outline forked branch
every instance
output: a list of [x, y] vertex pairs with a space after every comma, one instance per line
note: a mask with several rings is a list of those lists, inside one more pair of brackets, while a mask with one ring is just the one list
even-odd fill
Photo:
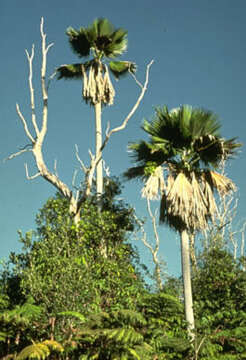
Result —
[[[49, 50], [54, 44], [46, 44], [46, 35], [44, 32], [44, 21], [42, 17], [40, 25], [40, 29], [42, 44], [42, 52], [41, 75], [42, 99], [43, 104], [42, 111], [41, 127], [39, 128], [37, 122], [35, 100], [33, 82], [33, 62], [35, 54], [35, 49], [33, 44], [31, 52], [30, 54], [26, 49], [26, 54], [29, 67], [29, 73], [28, 80], [30, 96], [31, 122], [33, 129], [31, 132], [27, 121], [20, 109], [19, 105], [17, 103], [16, 108], [17, 114], [21, 121], [26, 135], [31, 143], [19, 151], [9, 156], [8, 159], [11, 159], [21, 154], [26, 151], [32, 151], [38, 171], [35, 175], [29, 176], [27, 164], [25, 164], [26, 174], [27, 179], [31, 180], [41, 176], [50, 183], [70, 201], [70, 211], [75, 214], [77, 213], [77, 205], [72, 192], [66, 184], [60, 180], [56, 171], [52, 172], [48, 170], [43, 157], [42, 149], [44, 140], [47, 132], [48, 110], [48, 92], [46, 84], [46, 74], [47, 54]], [[31, 133], [34, 132], [34, 135]]]
[[156, 212], [154, 215], [151, 209], [150, 200], [146, 198], [147, 202], [147, 208], [152, 224], [154, 235], [155, 240], [155, 244], [154, 245], [150, 243], [147, 239], [147, 235], [142, 222], [137, 219], [138, 218], [135, 219], [139, 226], [142, 233], [142, 235], [141, 239], [144, 245], [150, 250], [155, 267], [155, 275], [158, 288], [161, 290], [163, 289], [163, 285], [161, 275], [161, 264], [159, 258], [158, 260], [158, 255], [160, 243], [159, 235], [157, 229], [156, 216]]

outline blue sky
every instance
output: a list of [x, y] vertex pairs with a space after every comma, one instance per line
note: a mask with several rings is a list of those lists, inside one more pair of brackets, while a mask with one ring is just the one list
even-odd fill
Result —
[[[27, 85], [27, 63], [24, 49], [30, 50], [34, 42], [36, 47], [35, 67], [36, 102], [38, 105], [39, 85], [40, 46], [40, 17], [44, 17], [48, 42], [55, 42], [48, 56], [48, 74], [52, 73], [55, 67], [64, 63], [77, 62], [76, 58], [69, 48], [65, 32], [68, 26], [78, 27], [87, 26], [97, 17], [106, 17], [117, 27], [122, 27], [128, 30], [129, 45], [127, 53], [121, 58], [136, 61], [138, 68], [137, 76], [140, 81], [144, 80], [145, 68], [150, 59], [155, 61], [151, 69], [149, 85], [144, 100], [124, 131], [113, 136], [104, 154], [105, 160], [110, 169], [112, 175], [120, 175], [131, 163], [126, 149], [128, 142], [138, 140], [144, 136], [139, 127], [144, 117], [151, 119], [155, 106], [167, 104], [170, 109], [183, 104], [201, 106], [214, 112], [219, 116], [222, 126], [222, 135], [228, 138], [238, 136], [242, 143], [246, 142], [246, 123], [244, 111], [246, 88], [246, 45], [245, 41], [246, 29], [246, 1], [216, 0], [211, 1], [193, 0], [156, 0], [152, 2], [141, 0], [118, 2], [110, 0], [99, 1], [75, 0], [71, 3], [63, 0], [21, 0], [0, 0], [1, 61], [0, 154], [0, 227], [1, 231], [0, 250], [0, 258], [7, 257], [10, 251], [20, 250], [17, 233], [18, 228], [24, 232], [35, 227], [35, 215], [47, 199], [55, 193], [54, 188], [40, 177], [30, 182], [25, 178], [24, 163], [28, 163], [30, 173], [35, 173], [35, 167], [31, 154], [26, 154], [5, 163], [1, 160], [28, 143], [14, 106], [18, 102], [26, 117], [30, 119], [28, 86]], [[55, 158], [59, 175], [66, 183], [71, 184], [73, 172], [78, 166], [74, 152], [74, 144], [78, 144], [81, 157], [85, 162], [89, 162], [88, 149], [94, 149], [94, 122], [92, 109], [81, 101], [81, 83], [54, 81], [49, 91], [49, 124], [48, 134], [44, 147], [44, 155], [48, 166], [52, 168]], [[115, 106], [104, 109], [103, 116], [104, 126], [109, 120], [113, 127], [120, 124], [137, 98], [139, 89], [132, 79], [125, 79], [115, 84], [116, 95]], [[239, 192], [238, 222], [245, 217], [246, 205], [245, 176], [246, 172], [245, 151], [243, 147], [240, 155], [228, 165], [227, 174], [238, 185]], [[180, 270], [179, 240], [176, 234], [162, 227], [160, 230], [162, 258], [168, 263], [169, 274], [178, 274]], [[140, 195], [141, 184], [132, 182], [126, 184], [123, 194], [126, 201], [134, 206], [140, 218], [146, 216], [145, 202]], [[149, 265], [151, 261], [148, 252], [138, 242], [143, 262]], [[151, 238], [151, 229], [149, 225], [148, 232]]]

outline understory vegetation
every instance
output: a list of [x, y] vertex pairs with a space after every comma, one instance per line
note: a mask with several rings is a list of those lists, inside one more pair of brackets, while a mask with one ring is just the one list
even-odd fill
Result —
[[[1, 288], [0, 307], [0, 355], [2, 359], [173, 359], [246, 359], [246, 274], [242, 267], [242, 259], [235, 259], [222, 245], [212, 246], [201, 252], [192, 273], [192, 279], [196, 325], [195, 343], [191, 344], [186, 327], [181, 278], [167, 278], [161, 291], [148, 281], [146, 266], [141, 265], [138, 253], [129, 240], [138, 226], [134, 220], [133, 209], [117, 199], [120, 189], [118, 182], [108, 179], [101, 213], [97, 211], [96, 199], [85, 202], [79, 226], [75, 226], [68, 208], [68, 202], [59, 195], [49, 199], [37, 215], [37, 230], [23, 235], [19, 234], [23, 249], [21, 253], [11, 253], [9, 260], [2, 268], [0, 284]], [[105, 240], [107, 251], [107, 258], [100, 251], [100, 240], [102, 236]]]

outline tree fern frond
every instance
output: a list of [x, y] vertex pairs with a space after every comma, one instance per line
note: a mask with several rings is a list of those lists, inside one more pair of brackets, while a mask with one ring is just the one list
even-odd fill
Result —
[[143, 335], [136, 331], [132, 328], [119, 328], [117, 329], [104, 329], [103, 332], [107, 337], [109, 339], [116, 341], [117, 343], [119, 342], [123, 344], [137, 344], [142, 342], [143, 340]]
[[134, 359], [139, 360], [141, 360], [140, 356], [137, 354], [136, 350], [129, 348], [128, 351], [134, 358]]
[[47, 359], [50, 354], [51, 350], [57, 351], [61, 353], [64, 351], [62, 345], [57, 342], [53, 340], [46, 340], [40, 343], [35, 343], [26, 347], [17, 355], [16, 360], [34, 359], [39, 360], [43, 360]]
[[21, 306], [17, 306], [12, 310], [7, 310], [2, 313], [0, 313], [0, 320], [1, 320], [5, 323], [24, 324], [28, 324], [31, 320], [40, 316], [42, 312], [42, 308], [31, 303], [31, 302], [27, 302]]
[[9, 337], [9, 333], [1, 331], [0, 332], [0, 342], [5, 342], [8, 337]]
[[74, 311], [66, 311], [58, 313], [58, 315], [70, 317], [74, 317], [81, 321], [83, 324], [86, 320], [86, 319], [84, 315], [78, 312]]
[[132, 326], [142, 326], [146, 325], [146, 320], [141, 313], [132, 310], [124, 309], [120, 309], [122, 310], [114, 311], [110, 314], [117, 320], [124, 323], [129, 324]]

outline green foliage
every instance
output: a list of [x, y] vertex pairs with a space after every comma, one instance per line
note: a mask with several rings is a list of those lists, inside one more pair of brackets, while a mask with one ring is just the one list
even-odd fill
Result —
[[155, 163], [157, 167], [165, 163], [172, 164], [173, 169], [178, 168], [188, 172], [192, 170], [196, 171], [210, 165], [217, 166], [222, 159], [232, 156], [241, 144], [235, 142], [235, 138], [227, 140], [223, 139], [219, 133], [220, 125], [215, 115], [209, 111], [198, 108], [196, 109], [184, 104], [182, 107], [169, 111], [167, 106], [156, 108], [156, 112], [154, 118], [150, 122], [145, 119], [141, 128], [151, 137], [149, 142], [142, 141], [130, 145], [134, 161], [138, 163], [137, 167], [130, 168], [124, 175], [129, 179], [141, 176], [145, 176], [145, 166], [150, 162]]
[[78, 329], [74, 331], [74, 335], [71, 341], [76, 347], [76, 351], [80, 359], [142, 359], [143, 355], [147, 359], [152, 359], [151, 354], [153, 354], [153, 348], [144, 341], [144, 337], [143, 330], [147, 323], [143, 315], [142, 314], [131, 310], [122, 309], [116, 311], [102, 312], [88, 316], [87, 321], [82, 324]]
[[66, 313], [63, 315], [70, 317], [72, 322], [75, 317], [79, 322], [74, 321], [72, 327], [73, 331], [67, 334], [67, 339], [65, 349], [70, 357], [75, 356], [81, 359], [147, 359], [188, 359], [188, 355], [190, 351], [190, 344], [186, 336], [185, 323], [183, 319], [183, 306], [178, 298], [167, 293], [150, 294], [146, 292], [139, 300], [135, 310], [123, 309], [113, 311], [101, 312], [92, 314], [83, 319], [82, 314], [74, 313]]
[[[18, 305], [14, 308], [10, 310], [5, 310], [0, 313], [0, 356], [5, 354], [10, 345], [12, 350], [19, 350], [20, 346], [26, 344], [36, 333], [36, 327], [35, 323], [38, 323], [41, 318], [43, 314], [42, 308], [34, 304], [32, 299], [30, 298], [22, 305]], [[39, 335], [41, 336], [42, 332], [39, 328]]]
[[[122, 203], [115, 204], [111, 196], [103, 200], [103, 212], [99, 214], [96, 206], [92, 203], [85, 203], [82, 212], [81, 220], [79, 226], [75, 227], [68, 211], [68, 203], [59, 196], [55, 199], [50, 199], [46, 204], [37, 217], [38, 230], [34, 241], [23, 237], [21, 239], [25, 248], [26, 261], [21, 270], [22, 277], [21, 284], [23, 291], [27, 294], [31, 292], [36, 302], [44, 304], [47, 313], [51, 316], [58, 312], [65, 311], [77, 311], [88, 313], [109, 307], [132, 306], [138, 297], [142, 286], [137, 272], [132, 263], [137, 258], [134, 250], [125, 240], [126, 232], [133, 230], [134, 225], [130, 217], [132, 210], [124, 207]], [[106, 240], [108, 257], [106, 259], [102, 257], [99, 250], [102, 236]], [[19, 264], [19, 255], [14, 260], [15, 264]], [[115, 188], [113, 194], [120, 189]]]
[[134, 73], [136, 72], [136, 66], [134, 63], [127, 61], [110, 61], [109, 66], [109, 67], [111, 71], [117, 80], [120, 76], [126, 75], [128, 72]]
[[68, 28], [66, 33], [69, 38], [69, 42], [73, 51], [80, 57], [85, 57], [90, 55], [90, 52], [103, 56], [110, 58], [114, 58], [122, 54], [126, 50], [127, 46], [127, 31], [120, 29], [114, 29], [114, 27], [107, 19], [103, 18], [98, 18], [87, 28], [82, 27], [78, 30], [74, 29], [71, 27]]
[[164, 291], [156, 294], [146, 294], [142, 299], [139, 308], [144, 315], [147, 322], [145, 333], [145, 341], [151, 345], [155, 351], [160, 357], [160, 359], [187, 359], [190, 351], [190, 343], [187, 337], [186, 328], [186, 324], [184, 320], [184, 312], [183, 305], [178, 297]]
[[[151, 293], [141, 278], [137, 254], [126, 240], [135, 226], [132, 214], [133, 210], [120, 201], [115, 201], [115, 197], [120, 194], [120, 187], [118, 182], [112, 179], [105, 179], [105, 195], [102, 199], [102, 212], [98, 213], [95, 199], [84, 203], [80, 224], [75, 227], [68, 211], [68, 203], [60, 195], [48, 200], [37, 216], [37, 231], [27, 233], [24, 237], [20, 234], [24, 252], [20, 254], [11, 254], [9, 266], [5, 265], [0, 278], [0, 287], [2, 291], [0, 302], [0, 357], [19, 359], [57, 359], [138, 360], [182, 360], [211, 360], [246, 359], [246, 274], [242, 267], [240, 260], [235, 260], [226, 250], [219, 248], [213, 248], [202, 253], [198, 262], [197, 270], [193, 275], [194, 306], [196, 322], [196, 339], [193, 349], [187, 336], [182, 289], [181, 279], [171, 278], [167, 279], [161, 292]], [[107, 258], [102, 257], [100, 249], [102, 235], [107, 244]], [[17, 301], [13, 300], [15, 292], [18, 296]]]
[[48, 358], [51, 353], [51, 350], [54, 351], [61, 353], [64, 351], [63, 347], [57, 342], [53, 340], [45, 340], [45, 341], [38, 343], [34, 343], [30, 345], [25, 348], [17, 355], [16, 360], [24, 360], [29, 359], [44, 360]]
[[11, 323], [11, 324], [16, 326], [21, 325], [27, 325], [33, 320], [40, 317], [40, 316], [42, 312], [42, 308], [37, 306], [33, 304], [33, 299], [28, 299], [30, 300], [22, 305], [22, 306], [18, 305], [12, 310], [6, 310], [2, 313], [0, 313], [0, 321], [5, 323], [7, 324]]
[[[108, 19], [102, 18], [98, 18], [87, 28], [83, 27], [79, 29], [75, 29], [71, 27], [68, 28], [66, 34], [68, 35], [69, 43], [73, 52], [81, 58], [87, 57], [91, 56], [91, 60], [87, 61], [82, 64], [77, 64], [63, 65], [57, 68], [57, 73], [58, 79], [79, 79], [83, 78], [82, 66], [84, 66], [85, 72], [93, 68], [98, 72], [98, 65], [101, 64], [100, 69], [106, 71], [107, 66], [105, 62], [106, 59], [113, 59], [119, 57], [126, 51], [128, 42], [127, 37], [127, 31], [121, 28], [115, 29]], [[110, 61], [108, 67], [117, 80], [129, 72], [135, 73], [136, 69], [136, 65], [132, 62], [128, 61]]]
[[246, 358], [246, 345], [245, 341], [246, 329], [246, 273], [242, 269], [238, 260], [234, 260], [232, 255], [226, 251], [220, 248], [213, 248], [203, 253], [199, 262], [198, 270], [195, 274], [193, 281], [193, 287], [197, 324], [197, 345], [201, 344], [199, 353], [200, 355], [199, 359], [241, 359]]
[[[27, 233], [24, 237], [20, 232], [20, 238], [23, 245], [23, 251], [19, 254], [12, 254], [8, 265], [2, 274], [1, 283], [4, 291], [9, 290], [9, 283], [15, 276], [19, 279], [13, 292], [21, 293], [23, 299], [31, 294], [36, 304], [40, 305], [43, 309], [42, 317], [37, 320], [33, 318], [26, 322], [22, 329], [26, 337], [21, 336], [17, 346], [11, 345], [17, 352], [33, 339], [38, 342], [43, 338], [55, 337], [59, 342], [63, 341], [71, 331], [72, 323], [78, 324], [90, 314], [105, 311], [115, 311], [123, 308], [134, 309], [139, 298], [144, 291], [144, 283], [140, 275], [140, 270], [137, 253], [127, 241], [127, 235], [134, 230], [135, 224], [132, 215], [133, 210], [120, 201], [115, 201], [115, 196], [119, 195], [121, 190], [118, 182], [112, 179], [105, 179], [105, 194], [102, 200], [102, 212], [98, 213], [96, 201], [93, 197], [89, 202], [85, 202], [82, 210], [81, 221], [76, 227], [68, 211], [69, 203], [59, 195], [54, 198], [48, 200], [37, 216], [37, 231]], [[17, 308], [6, 310], [9, 305], [8, 296], [3, 293], [2, 302], [5, 306], [5, 330], [1, 334], [1, 339], [6, 342], [11, 334], [14, 343], [18, 332], [13, 327], [17, 324], [12, 321], [6, 323], [7, 315], [11, 316], [13, 311], [16, 315]], [[107, 259], [101, 255], [100, 248], [102, 236], [107, 244]], [[80, 319], [70, 321], [72, 316], [80, 314]], [[71, 316], [63, 318], [59, 313], [64, 313]], [[25, 304], [21, 308], [22, 313], [27, 308]], [[2, 347], [2, 353], [6, 352], [6, 347]]]

